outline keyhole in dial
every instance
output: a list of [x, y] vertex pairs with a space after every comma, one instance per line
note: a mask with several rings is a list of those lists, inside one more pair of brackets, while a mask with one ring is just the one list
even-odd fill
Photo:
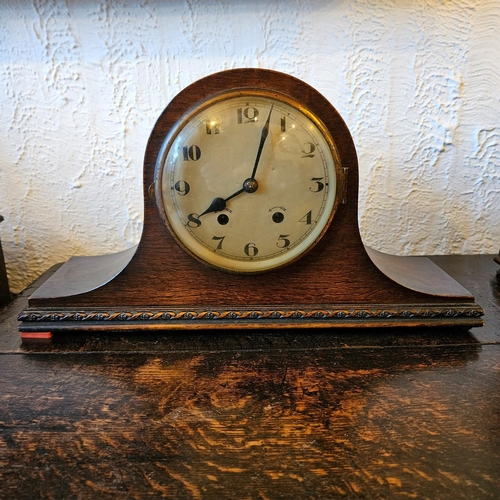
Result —
[[227, 225], [229, 221], [229, 217], [225, 214], [219, 214], [217, 218], [218, 223], [221, 225]]
[[275, 212], [274, 214], [273, 212], [272, 218], [273, 222], [277, 223], [278, 224], [284, 221], [284, 214], [281, 212]]

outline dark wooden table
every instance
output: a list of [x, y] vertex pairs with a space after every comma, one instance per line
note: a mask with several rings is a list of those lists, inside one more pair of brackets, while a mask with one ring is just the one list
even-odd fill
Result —
[[50, 344], [21, 345], [16, 317], [39, 280], [0, 313], [0, 499], [210, 498], [221, 499], [337, 498], [358, 499], [500, 499], [500, 294], [493, 256], [435, 257], [434, 261], [472, 292], [485, 311], [486, 326], [468, 331], [451, 329], [213, 332], [115, 335], [111, 334], [57, 334]]

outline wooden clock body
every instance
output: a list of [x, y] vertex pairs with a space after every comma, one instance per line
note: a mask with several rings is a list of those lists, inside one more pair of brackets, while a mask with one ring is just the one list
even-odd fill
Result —
[[[73, 257], [32, 295], [27, 308], [19, 317], [21, 335], [25, 337], [60, 330], [134, 330], [219, 328], [290, 328], [372, 326], [480, 326], [482, 311], [467, 291], [426, 258], [388, 256], [363, 246], [358, 227], [358, 168], [356, 152], [350, 133], [339, 114], [324, 97], [307, 84], [293, 77], [272, 71], [256, 69], [239, 69], [218, 73], [197, 81], [174, 98], [159, 118], [152, 132], [145, 152], [144, 173], [144, 228], [139, 246], [118, 254], [93, 257]], [[165, 136], [188, 108], [218, 92], [245, 87], [262, 88], [281, 92], [302, 103], [321, 119], [330, 132], [339, 152], [345, 182], [344, 203], [339, 206], [329, 229], [317, 245], [306, 255], [290, 266], [257, 275], [240, 275], [225, 273], [198, 262], [181, 249], [167, 230], [149, 193], [155, 178], [156, 161]]]

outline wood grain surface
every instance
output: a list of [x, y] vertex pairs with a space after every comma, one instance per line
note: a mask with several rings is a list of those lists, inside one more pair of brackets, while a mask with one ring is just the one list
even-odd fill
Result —
[[375, 498], [427, 498], [499, 498], [500, 416], [499, 372], [500, 346], [423, 350], [402, 348], [319, 351], [303, 353], [285, 351], [139, 354], [129, 355], [86, 354], [10, 356], [2, 358], [2, 393], [0, 397], [2, 498], [161, 498]]
[[500, 494], [500, 295], [492, 256], [467, 257], [441, 257], [433, 259], [463, 285], [472, 291], [485, 311], [486, 327], [469, 331], [444, 328], [334, 331], [248, 331], [134, 334], [59, 334], [51, 344], [20, 345], [15, 317], [28, 300], [23, 295], [0, 313], [0, 499], [104, 499], [108, 498], [251, 499], [497, 499]]

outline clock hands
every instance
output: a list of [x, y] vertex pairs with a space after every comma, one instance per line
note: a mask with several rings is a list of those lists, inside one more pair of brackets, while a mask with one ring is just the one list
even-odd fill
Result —
[[218, 197], [214, 198], [209, 207], [202, 213], [201, 213], [199, 217], [212, 212], [216, 212], [224, 210], [226, 207], [226, 202], [231, 199], [235, 197], [245, 191], [243, 187], [241, 189], [225, 199]]
[[242, 187], [237, 191], [225, 199], [220, 197], [214, 198], [207, 209], [198, 216], [200, 217], [209, 213], [221, 211], [225, 209], [228, 201], [244, 192], [252, 193], [258, 190], [258, 184], [255, 179], [255, 175], [260, 161], [261, 154], [269, 132], [269, 128], [270, 120], [274, 105], [272, 103], [268, 117], [262, 129], [260, 141], [251, 177], [245, 180]]
[[268, 117], [261, 132], [261, 138], [257, 154], [252, 173], [250, 179], [254, 180], [258, 165], [259, 165], [260, 157], [267, 137], [269, 132], [269, 125], [272, 111], [273, 111], [274, 104], [272, 104], [270, 110]]
[[212, 212], [216, 212], [224, 210], [226, 207], [226, 202], [244, 192], [252, 193], [256, 191], [258, 187], [257, 180], [248, 178], [243, 182], [243, 187], [228, 197], [224, 199], [219, 197], [214, 198], [211, 203], [209, 207], [202, 213], [201, 213], [199, 217]]

